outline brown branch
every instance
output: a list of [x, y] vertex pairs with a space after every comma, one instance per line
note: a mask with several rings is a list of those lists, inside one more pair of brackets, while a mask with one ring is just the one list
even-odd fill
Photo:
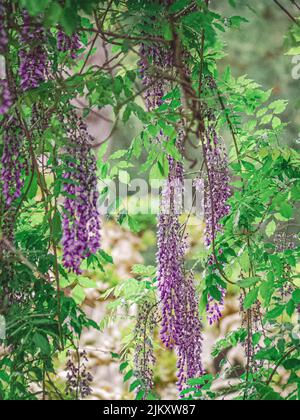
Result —
[[294, 0], [290, 0], [293, 5], [300, 11], [300, 5]]
[[[123, 40], [135, 41], [135, 42], [139, 43], [144, 41], [148, 41], [154, 43], [160, 43], [169, 45], [171, 41], [168, 41], [161, 37], [149, 36], [135, 36], [117, 33], [116, 33], [109, 31], [101, 31], [101, 35], [105, 36], [107, 42], [112, 43], [113, 43], [112, 40], [107, 39], [108, 38]], [[99, 29], [93, 28], [85, 28], [81, 27], [79, 31], [90, 32], [99, 33]]]
[[291, 20], [298, 26], [300, 26], [299, 22], [298, 22], [292, 14], [277, 0], [273, 0], [277, 5]]
[[289, 357], [292, 353], [300, 348], [299, 344], [298, 346], [295, 346], [285, 354], [283, 355], [276, 365], [270, 377], [267, 382], [267, 386], [269, 386], [271, 383], [278, 369], [285, 360], [285, 359]]

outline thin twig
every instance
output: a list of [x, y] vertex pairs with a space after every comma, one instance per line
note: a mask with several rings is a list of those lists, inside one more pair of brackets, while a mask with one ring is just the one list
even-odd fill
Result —
[[292, 14], [277, 0], [273, 0], [277, 5], [297, 26], [300, 26], [299, 22], [298, 22]]

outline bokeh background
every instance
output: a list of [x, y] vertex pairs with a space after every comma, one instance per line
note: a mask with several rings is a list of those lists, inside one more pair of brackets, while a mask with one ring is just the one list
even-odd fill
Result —
[[[103, 244], [105, 251], [114, 257], [114, 266], [107, 264], [105, 273], [97, 272], [85, 274], [95, 283], [93, 287], [86, 289], [84, 295], [80, 292], [78, 298], [87, 314], [103, 327], [102, 332], [93, 331], [85, 332], [80, 346], [87, 351], [89, 358], [88, 367], [94, 377], [92, 399], [110, 400], [134, 398], [123, 378], [119, 370], [119, 360], [113, 358], [111, 352], [119, 354], [128, 345], [134, 325], [131, 314], [120, 311], [119, 319], [110, 323], [108, 317], [115, 298], [104, 299], [105, 293], [111, 288], [132, 277], [132, 267], [136, 264], [155, 265], [156, 245], [156, 221], [154, 216], [141, 216], [141, 231], [135, 234], [117, 224], [114, 220], [104, 221]], [[245, 17], [250, 21], [239, 30], [230, 31], [224, 37], [227, 47], [227, 55], [220, 63], [220, 69], [225, 68], [229, 63], [235, 76], [247, 75], [259, 83], [266, 89], [273, 89], [273, 99], [289, 99], [289, 104], [284, 119], [290, 123], [281, 142], [298, 147], [300, 115], [300, 99], [298, 95], [300, 80], [292, 79], [292, 57], [285, 54], [290, 44], [288, 33], [291, 22], [271, 0], [258, 1], [254, 0], [248, 1], [244, 0], [236, 1], [237, 8], [231, 7], [227, 0], [212, 0], [213, 9], [229, 16], [240, 15]], [[223, 318], [217, 326], [211, 328], [204, 321], [204, 362], [207, 372], [216, 373], [226, 369], [220, 363], [219, 359], [213, 360], [210, 353], [217, 340], [240, 326], [239, 303], [236, 291], [230, 290], [226, 300], [226, 305]], [[175, 368], [176, 360], [174, 354], [158, 347], [156, 351], [158, 362], [155, 372], [155, 379], [158, 391], [162, 399], [177, 399]], [[134, 119], [125, 127], [120, 123], [111, 140], [107, 156], [116, 150], [128, 148], [138, 128]], [[110, 111], [106, 110], [101, 119], [95, 114], [90, 116], [89, 123], [91, 132], [101, 141], [106, 138], [111, 128]], [[203, 222], [199, 220], [197, 226], [190, 229], [191, 239], [190, 257], [195, 257], [202, 252]], [[236, 367], [236, 374], [240, 373], [239, 369], [244, 363], [243, 349], [236, 347], [228, 349], [227, 356], [232, 366]], [[234, 377], [228, 378], [219, 381], [218, 387], [226, 386], [229, 380], [232, 385], [238, 380]], [[93, 61], [101, 61], [101, 46], [99, 46], [99, 53], [93, 57]], [[289, 1], [283, 1], [295, 15], [296, 11]], [[136, 169], [132, 169], [132, 176], [139, 176]], [[201, 272], [196, 277], [201, 285]], [[61, 376], [65, 375], [62, 368]], [[284, 381], [284, 371], [281, 379]]]

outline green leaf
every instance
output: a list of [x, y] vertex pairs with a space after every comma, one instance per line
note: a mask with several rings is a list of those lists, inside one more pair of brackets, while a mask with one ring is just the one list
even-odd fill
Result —
[[133, 376], [134, 373], [133, 370], [130, 370], [129, 373], [128, 371], [124, 377], [124, 382], [126, 382], [130, 380]]
[[76, 30], [79, 20], [79, 16], [78, 16], [76, 8], [71, 7], [67, 7], [63, 9], [63, 14], [61, 18], [61, 23], [67, 35], [71, 36]]
[[300, 55], [300, 46], [296, 46], [298, 47], [294, 47], [289, 50], [286, 54], [286, 55], [295, 56]]
[[267, 114], [269, 115], [265, 115], [262, 119], [261, 122], [261, 124], [266, 125], [270, 123], [273, 117], [273, 115], [271, 114]]
[[280, 394], [279, 394], [272, 389], [271, 387], [261, 384], [255, 384], [255, 386], [259, 393], [259, 395], [258, 399], [261, 400], [276, 401], [283, 400], [283, 399]]
[[72, 291], [72, 296], [75, 302], [79, 305], [81, 305], [85, 299], [86, 297], [84, 290], [80, 285], [77, 285]]
[[166, 22], [164, 26], [163, 35], [165, 39], [165, 40], [170, 41], [174, 40], [173, 39], [173, 34], [171, 25]]
[[220, 302], [222, 299], [222, 295], [219, 289], [215, 286], [211, 286], [209, 289], [209, 293], [216, 301]]
[[249, 21], [243, 17], [239, 16], [232, 16], [234, 17], [230, 17], [229, 20], [232, 27], [236, 28], [240, 28], [241, 24], [244, 23], [248, 23]]
[[53, 236], [55, 241], [58, 242], [61, 240], [62, 236], [62, 226], [60, 213], [57, 210], [52, 220], [52, 230]]
[[51, 348], [47, 338], [39, 333], [35, 333], [33, 336], [33, 341], [38, 348], [40, 349], [42, 354], [49, 356], [51, 353]]
[[44, 11], [47, 7], [50, 4], [51, 0], [21, 0], [22, 5], [26, 8], [31, 15], [37, 15]]
[[261, 360], [266, 361], [264, 360], [272, 361], [276, 362], [280, 357], [280, 354], [276, 348], [272, 347], [271, 349], [264, 349], [260, 351], [254, 356], [255, 360]]
[[274, 220], [272, 221], [267, 225], [266, 230], [266, 234], [269, 238], [273, 236], [276, 230], [277, 226], [275, 221]]
[[238, 282], [237, 285], [242, 288], [249, 288], [257, 284], [260, 280], [260, 278], [249, 278]]
[[112, 160], [116, 160], [124, 157], [128, 152], [128, 150], [119, 150], [117, 151], [110, 156], [111, 161]]
[[280, 214], [287, 219], [291, 219], [293, 215], [293, 207], [289, 204], [287, 202], [283, 202], [281, 205], [280, 210]]
[[86, 289], [90, 289], [98, 287], [97, 286], [97, 281], [89, 278], [84, 277], [80, 277], [79, 281], [79, 285]]
[[114, 262], [112, 257], [103, 250], [101, 250], [100, 249], [99, 254], [104, 261], [108, 263], [113, 264]]
[[286, 360], [283, 364], [284, 368], [288, 370], [296, 370], [300, 369], [300, 360], [298, 359], [293, 358], [293, 359]]
[[[278, 100], [273, 102], [269, 105], [269, 109], [274, 110], [272, 111], [276, 114], [280, 114], [282, 113], [286, 110], [288, 103], [288, 101], [284, 100]], [[281, 120], [280, 123], [281, 125]]]
[[285, 310], [285, 306], [283, 305], [279, 305], [272, 310], [268, 312], [265, 318], [269, 320], [276, 319], [283, 314], [284, 310]]
[[244, 309], [247, 310], [251, 308], [253, 304], [257, 301], [258, 297], [259, 289], [257, 288], [248, 293], [245, 298], [244, 303]]
[[122, 364], [121, 362], [120, 369], [121, 374], [129, 365], [129, 363], [127, 362], [123, 362]]
[[289, 316], [292, 317], [296, 309], [296, 305], [294, 301], [291, 299], [286, 306], [286, 311]]
[[282, 122], [280, 118], [278, 117], [274, 117], [272, 121], [272, 127], [274, 130], [278, 128], [282, 125]]
[[137, 388], [142, 385], [142, 382], [139, 380], [135, 380], [130, 386], [129, 390], [131, 391], [129, 392], [132, 392]]
[[300, 302], [300, 289], [297, 289], [297, 290], [293, 292], [292, 297], [293, 301], [297, 304], [299, 304]]
[[143, 389], [139, 391], [136, 397], [136, 400], [139, 401], [143, 400], [143, 399], [145, 395], [145, 389], [144, 391]]

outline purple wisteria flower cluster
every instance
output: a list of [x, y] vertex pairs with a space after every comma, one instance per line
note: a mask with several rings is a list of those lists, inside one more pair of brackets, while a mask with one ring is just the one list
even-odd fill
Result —
[[191, 274], [184, 279], [184, 286], [182, 306], [183, 306], [182, 311], [183, 320], [182, 327], [182, 335], [180, 339], [180, 344], [177, 348], [178, 356], [177, 369], [178, 367], [178, 382], [177, 384], [179, 391], [184, 390], [188, 383], [188, 380], [194, 378], [199, 378], [205, 374], [202, 362], [202, 345], [203, 341], [202, 330], [202, 326], [199, 317], [198, 301], [194, 283], [194, 276]]
[[145, 91], [144, 95], [146, 103], [147, 109], [152, 110], [156, 109], [163, 104], [164, 93], [166, 84], [163, 77], [161, 74], [172, 66], [173, 56], [168, 50], [157, 46], [149, 46], [143, 43], [140, 48], [140, 60], [139, 62], [140, 74]]
[[44, 46], [46, 35], [44, 29], [37, 19], [33, 19], [27, 12], [23, 12], [23, 26], [21, 34], [21, 40], [20, 61], [19, 74], [21, 81], [21, 87], [24, 92], [38, 87], [46, 80], [47, 70], [47, 52]]
[[209, 295], [208, 298], [208, 302], [206, 306], [206, 312], [208, 321], [211, 326], [218, 323], [223, 316], [223, 313], [225, 305], [226, 290], [221, 287], [219, 287], [219, 289], [221, 293], [221, 301], [217, 302], [213, 297]]
[[[6, 79], [0, 79], [0, 115], [6, 114], [9, 109], [12, 105], [13, 101], [8, 82]], [[6, 12], [3, 0], [0, 0], [0, 54], [4, 54], [6, 52], [8, 43], [8, 36], [5, 27], [5, 20]]]
[[[160, 295], [162, 306], [162, 320], [161, 339], [168, 349], [175, 348], [178, 355], [178, 389], [182, 391], [190, 378], [203, 376], [203, 370], [201, 358], [202, 348], [202, 340], [201, 327], [193, 278], [190, 275], [187, 279], [184, 267], [184, 262], [187, 244], [186, 238], [182, 236], [182, 227], [179, 221], [179, 216], [176, 211], [180, 206], [176, 202], [178, 198], [182, 199], [183, 179], [183, 165], [170, 158], [170, 172], [168, 181], [163, 193], [163, 206], [165, 210], [167, 202], [169, 207], [167, 212], [163, 211], [160, 215], [159, 220], [158, 245], [158, 279]], [[181, 183], [181, 194], [179, 194], [178, 187]]]
[[67, 376], [66, 374], [67, 383], [66, 394], [71, 395], [77, 399], [83, 399], [87, 397], [92, 394], [92, 390], [91, 385], [93, 381], [93, 377], [91, 373], [87, 369], [86, 365], [88, 362], [87, 352], [83, 351], [78, 352], [76, 355], [80, 360], [76, 360], [74, 363], [74, 356], [70, 350], [67, 354], [68, 358], [66, 367], [67, 369]]
[[5, 27], [5, 18], [6, 14], [5, 12], [4, 1], [2, 0], [0, 0], [0, 54], [4, 54], [7, 48], [8, 42], [8, 36]]
[[[178, 389], [182, 391], [190, 378], [202, 376], [203, 370], [201, 357], [202, 351], [202, 342], [201, 325], [199, 317], [194, 282], [191, 277], [186, 278], [185, 268], [185, 257], [187, 245], [179, 219], [182, 199], [184, 190], [184, 171], [183, 164], [169, 156], [169, 175], [162, 194], [161, 212], [159, 217], [157, 262], [158, 266], [158, 282], [162, 312], [162, 318], [161, 339], [167, 348], [176, 350], [178, 357], [177, 367], [178, 383]], [[146, 107], [150, 110], [154, 110], [163, 104], [163, 98], [168, 85], [161, 73], [172, 68], [173, 62], [173, 54], [171, 50], [159, 47], [142, 45], [141, 50], [140, 70], [145, 92]], [[177, 148], [182, 152], [183, 142], [185, 132], [182, 126], [178, 128]], [[161, 132], [157, 139], [158, 143], [165, 136]]]
[[181, 334], [181, 325], [178, 325], [178, 315], [181, 315], [182, 296], [180, 292], [184, 284], [184, 260], [186, 249], [186, 243], [181, 234], [181, 226], [178, 216], [175, 211], [177, 192], [175, 193], [174, 184], [178, 184], [178, 179], [182, 186], [183, 176], [183, 167], [181, 163], [174, 162], [174, 160], [170, 158], [170, 168], [169, 177], [162, 194], [162, 210], [159, 217], [158, 240], [158, 256], [157, 254], [159, 288], [162, 305], [163, 314], [161, 336], [162, 340], [167, 348], [173, 348], [179, 343]]
[[[195, 186], [197, 190], [204, 193], [204, 200], [203, 200], [205, 224], [205, 245], [209, 248], [215, 240], [218, 233], [224, 229], [220, 221], [230, 213], [230, 206], [227, 202], [231, 195], [231, 191], [229, 183], [230, 179], [227, 154], [223, 139], [218, 135], [214, 126], [210, 125], [206, 130], [204, 150], [207, 167], [206, 179], [196, 179]], [[217, 302], [212, 296], [208, 295], [207, 312], [207, 318], [210, 325], [217, 323], [221, 319], [224, 308], [226, 292], [221, 286], [219, 288], [222, 297], [220, 302]], [[215, 256], [211, 255], [208, 261], [208, 266], [213, 266], [215, 262]], [[218, 252], [222, 253], [222, 249]]]
[[57, 45], [58, 51], [63, 52], [70, 52], [70, 55], [72, 59], [76, 59], [78, 54], [78, 50], [81, 48], [81, 44], [80, 40], [79, 35], [75, 33], [71, 36], [68, 36], [63, 30], [59, 30], [57, 36]]
[[2, 115], [6, 114], [12, 105], [13, 104], [13, 100], [11, 92], [8, 83], [9, 82], [5, 79], [0, 80], [0, 115]]
[[230, 179], [227, 154], [223, 140], [218, 135], [214, 127], [210, 126], [206, 132], [205, 152], [207, 163], [207, 179], [205, 180], [205, 184], [204, 195], [205, 193], [204, 205], [206, 228], [206, 245], [209, 247], [216, 238], [217, 234], [222, 231], [223, 227], [221, 223], [221, 220], [230, 213], [230, 207], [228, 201], [231, 195], [231, 191], [229, 183]]
[[87, 125], [79, 118], [73, 114], [69, 117], [68, 128], [69, 143], [67, 149], [67, 153], [71, 158], [64, 174], [64, 192], [65, 198], [64, 202], [63, 223], [63, 261], [65, 268], [77, 274], [81, 273], [81, 263], [90, 256], [97, 253], [100, 248], [101, 225], [100, 214], [98, 208], [98, 201], [99, 195], [97, 183], [97, 169], [96, 158], [91, 148], [91, 144], [95, 139], [88, 134]]
[[15, 117], [6, 117], [3, 126], [4, 130], [3, 139], [4, 145], [1, 163], [2, 163], [1, 178], [2, 188], [2, 192], [5, 202], [6, 209], [10, 208], [13, 202], [21, 196], [21, 191], [23, 186], [23, 182], [21, 174], [25, 166], [23, 156], [22, 145], [23, 147], [23, 130], [18, 121]]

